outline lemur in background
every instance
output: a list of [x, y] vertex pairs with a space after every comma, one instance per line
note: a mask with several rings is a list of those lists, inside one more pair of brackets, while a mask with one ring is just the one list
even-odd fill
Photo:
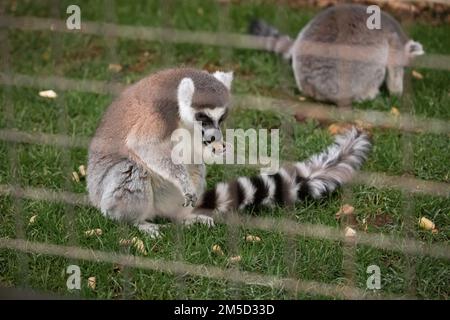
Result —
[[205, 192], [205, 164], [175, 164], [170, 157], [174, 143], [170, 135], [178, 128], [193, 130], [197, 120], [201, 122], [203, 143], [194, 152], [201, 154], [208, 149], [213, 156], [223, 154], [223, 149], [210, 149], [212, 143], [224, 142], [220, 136], [207, 134], [211, 130], [220, 130], [220, 124], [226, 117], [230, 109], [230, 92], [232, 73], [217, 72], [213, 73], [187, 68], [181, 68], [161, 71], [141, 80], [124, 91], [109, 107], [103, 117], [89, 148], [88, 172], [87, 181], [90, 200], [106, 216], [114, 219], [128, 221], [154, 237], [159, 235], [159, 226], [149, 221], [158, 216], [189, 224], [197, 222], [213, 225], [213, 214], [223, 213], [253, 205], [291, 204], [308, 196], [318, 198], [348, 181], [366, 158], [371, 145], [367, 135], [353, 128], [345, 134], [336, 138], [335, 144], [306, 161], [283, 167], [276, 174], [251, 177], [241, 177], [227, 183], [220, 183], [214, 188]]
[[351, 101], [358, 101], [374, 99], [378, 95], [380, 87], [386, 78], [387, 88], [391, 94], [401, 95], [403, 90], [403, 81], [404, 67], [410, 63], [413, 57], [424, 54], [422, 45], [408, 38], [397, 21], [388, 14], [381, 12], [380, 19], [380, 29], [369, 29], [367, 22], [371, 14], [366, 12], [368, 6], [351, 4], [346, 4], [327, 8], [312, 19], [299, 33], [295, 41], [286, 35], [280, 34], [278, 30], [261, 20], [254, 20], [249, 27], [249, 32], [254, 35], [266, 37], [262, 40], [267, 50], [282, 54], [287, 59], [292, 59], [292, 66], [297, 86], [302, 93], [319, 101], [326, 101], [345, 106], [351, 105]]

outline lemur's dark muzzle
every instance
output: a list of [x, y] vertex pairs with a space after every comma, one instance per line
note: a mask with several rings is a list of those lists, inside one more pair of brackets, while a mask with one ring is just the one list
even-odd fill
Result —
[[223, 137], [220, 128], [215, 127], [211, 127], [209, 128], [203, 128], [202, 131], [203, 144], [206, 146], [211, 146], [212, 148], [212, 152], [214, 153], [221, 154], [225, 152], [226, 150], [226, 145], [223, 141]]

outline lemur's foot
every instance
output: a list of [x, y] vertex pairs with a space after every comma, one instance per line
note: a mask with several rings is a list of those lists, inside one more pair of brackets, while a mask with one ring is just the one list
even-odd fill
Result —
[[139, 230], [144, 232], [150, 236], [150, 238], [155, 239], [160, 238], [162, 235], [159, 230], [159, 225], [147, 222], [142, 222], [137, 224], [136, 225], [136, 226]]
[[194, 207], [197, 201], [197, 196], [194, 194], [189, 193], [185, 193], [184, 195], [184, 199], [185, 201], [183, 205], [183, 207], [186, 207], [190, 205], [193, 207]]
[[188, 227], [194, 224], [199, 223], [205, 225], [209, 227], [215, 227], [214, 220], [212, 217], [204, 215], [191, 215], [184, 219], [183, 223]]

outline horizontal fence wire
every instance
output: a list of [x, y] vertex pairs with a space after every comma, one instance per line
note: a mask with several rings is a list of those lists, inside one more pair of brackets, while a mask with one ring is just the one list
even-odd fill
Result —
[[306, 119], [314, 119], [324, 123], [328, 123], [334, 121], [343, 121], [358, 122], [367, 127], [378, 127], [419, 133], [450, 134], [450, 121], [404, 114], [396, 115], [386, 112], [367, 110], [347, 110], [340, 108], [333, 107], [314, 102], [301, 102], [293, 100], [282, 99], [278, 99], [261, 96], [240, 95], [235, 98], [239, 106], [246, 108], [264, 110], [276, 110], [293, 114]]
[[[450, 134], [450, 121], [405, 114], [396, 115], [386, 112], [367, 110], [345, 110], [319, 103], [313, 102], [271, 98], [262, 96], [246, 95], [241, 94], [233, 97], [234, 103], [243, 108], [263, 110], [276, 110], [301, 116], [305, 118], [314, 119], [324, 123], [328, 123], [334, 121], [360, 121], [363, 125], [377, 127], [401, 130], [418, 133]], [[44, 88], [58, 90], [78, 91], [101, 94], [110, 94], [117, 95], [127, 86], [123, 84], [96, 80], [81, 80], [52, 76], [35, 76], [20, 74], [7, 74], [0, 72], [0, 85], [34, 88]]]
[[[83, 21], [82, 26], [80, 30], [69, 30], [66, 25], [66, 21], [47, 18], [40, 18], [28, 16], [24, 17], [17, 17], [6, 15], [0, 15], [0, 27], [4, 27], [26, 31], [44, 31], [59, 32], [73, 34], [80, 34], [93, 35], [105, 37], [116, 37], [133, 40], [156, 41], [168, 43], [193, 44], [229, 47], [243, 49], [250, 49], [265, 50], [267, 39], [257, 36], [242, 34], [232, 33], [180, 30], [169, 28], [156, 28], [152, 27], [119, 25], [108, 23], [87, 21]], [[413, 66], [436, 69], [450, 70], [450, 55], [428, 54], [426, 55], [417, 57], [413, 62]], [[327, 50], [320, 50], [321, 43], [317, 43], [318, 48], [313, 53], [318, 56], [326, 55]], [[357, 57], [350, 54], [351, 59], [366, 61], [367, 56]], [[342, 52], [352, 52], [350, 47], [344, 47]], [[345, 54], [340, 57], [347, 60], [347, 55]]]
[[[281, 232], [291, 236], [297, 236], [336, 241], [348, 240], [344, 235], [344, 231], [337, 228], [319, 224], [301, 223], [283, 218], [254, 217], [245, 215], [240, 215], [234, 219], [229, 220], [222, 216], [216, 217], [219, 222], [234, 226], [241, 226], [247, 228], [253, 228], [266, 231], [272, 231]], [[450, 250], [447, 245], [441, 244], [429, 244], [418, 240], [403, 238], [381, 234], [374, 234], [358, 232], [356, 236], [350, 240], [357, 244], [365, 245], [380, 249], [402, 252], [413, 255], [424, 255], [436, 258], [450, 259]], [[87, 196], [83, 194], [72, 193], [64, 191], [57, 191], [41, 188], [33, 188], [29, 187], [23, 188], [4, 185], [0, 185], [0, 194], [7, 195], [35, 200], [64, 203], [68, 203], [72, 205], [87, 206], [91, 206]]]
[[33, 76], [13, 73], [7, 74], [0, 72], [0, 84], [2, 85], [22, 87], [39, 88], [51, 87], [57, 90], [65, 90], [103, 94], [118, 94], [125, 88], [124, 84], [102, 81], [85, 79], [81, 80], [55, 76]]
[[[179, 261], [167, 261], [88, 249], [77, 247], [33, 242], [21, 239], [0, 238], [0, 248], [15, 250], [27, 253], [35, 253], [96, 262], [105, 262], [121, 264], [126, 266], [176, 274], [196, 276], [248, 284], [252, 284], [287, 290], [296, 294], [300, 292], [351, 299], [378, 299], [415, 298], [405, 295], [394, 295], [373, 293], [352, 286], [334, 285], [320, 282], [280, 277], [203, 265], [194, 265]], [[117, 25], [113, 24], [83, 21], [81, 31], [71, 31], [66, 28], [65, 21], [45, 18], [0, 15], [0, 27], [30, 31], [45, 31], [75, 33], [140, 40], [180, 43], [190, 43], [248, 49], [265, 49], [265, 40], [254, 36], [238, 34], [180, 30], [173, 29]], [[359, 120], [376, 126], [414, 132], [427, 132], [439, 134], [450, 134], [450, 126], [448, 121], [404, 115], [396, 117], [384, 112], [370, 111], [344, 111], [316, 103], [291, 101], [270, 98], [242, 95], [235, 97], [235, 102], [239, 105], [261, 110], [274, 109], [303, 116], [323, 122], [336, 121], [352, 121]], [[287, 219], [243, 216], [231, 220], [219, 218], [219, 221], [231, 225], [270, 231], [282, 232], [290, 236], [298, 236], [335, 241], [348, 241], [341, 229], [319, 224], [300, 223]], [[47, 77], [0, 73], [0, 85], [93, 92], [100, 94], [117, 94], [124, 88], [123, 84], [91, 80], [77, 80], [54, 76]], [[412, 255], [422, 255], [437, 258], [450, 259], [450, 251], [447, 245], [425, 243], [418, 240], [398, 237], [389, 235], [358, 232], [352, 241], [356, 244], [365, 245], [380, 249], [397, 251]], [[445, 183], [421, 180], [416, 178], [392, 176], [380, 173], [363, 172], [358, 174], [353, 183], [379, 187], [397, 188], [408, 192], [429, 194], [450, 197], [449, 185]], [[0, 194], [27, 199], [66, 203], [82, 206], [90, 206], [87, 195], [39, 188], [0, 185]], [[84, 148], [89, 144], [89, 137], [73, 137], [57, 134], [31, 133], [9, 129], [0, 129], [0, 139], [11, 142], [53, 145], [61, 147]], [[413, 66], [437, 69], [450, 70], [450, 55], [427, 55], [416, 60]], [[443, 0], [436, 0], [428, 2], [441, 3], [448, 3]]]
[[284, 278], [256, 273], [252, 272], [240, 271], [236, 269], [227, 269], [211, 266], [191, 264], [180, 261], [176, 261], [147, 258], [126, 254], [120, 254], [113, 252], [108, 252], [77, 247], [34, 242], [20, 239], [14, 239], [0, 238], [0, 248], [21, 251], [21, 252], [41, 254], [57, 256], [72, 259], [76, 259], [97, 262], [117, 264], [129, 267], [144, 269], [179, 275], [187, 275], [219, 280], [225, 280], [231, 282], [243, 283], [249, 285], [255, 285], [278, 289], [286, 290], [295, 294], [303, 293], [336, 297], [347, 299], [415, 299], [406, 295], [381, 294], [363, 290], [358, 288], [341, 285], [335, 285], [314, 281], [289, 278]]
[[412, 193], [434, 195], [432, 196], [450, 197], [450, 184], [446, 183], [426, 180], [405, 176], [395, 176], [377, 172], [359, 172], [355, 177], [351, 183], [354, 184], [362, 184], [378, 188], [393, 188]]
[[[447, 183], [402, 176], [394, 176], [379, 172], [358, 172], [354, 179], [349, 183], [354, 184], [363, 184], [374, 187], [381, 188], [392, 188], [402, 190], [413, 193], [433, 195], [435, 196], [450, 197], [450, 185]], [[0, 140], [16, 143], [21, 143], [45, 145], [54, 146], [62, 148], [88, 148], [90, 138], [84, 137], [71, 137], [59, 134], [50, 134], [35, 132], [27, 132], [11, 129], [0, 129]]]
[[77, 298], [72, 295], [72, 296], [57, 294], [52, 292], [48, 292], [36, 290], [29, 288], [15, 288], [8, 285], [0, 282], [0, 300], [65, 300], [69, 299], [72, 300]]

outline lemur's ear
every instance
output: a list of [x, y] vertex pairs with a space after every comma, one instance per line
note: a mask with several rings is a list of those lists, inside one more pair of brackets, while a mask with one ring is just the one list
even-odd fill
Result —
[[421, 44], [418, 42], [411, 40], [410, 40], [406, 43], [405, 47], [407, 55], [412, 57], [415, 56], [423, 55], [425, 53]]
[[215, 72], [214, 72], [213, 76], [225, 85], [229, 91], [231, 89], [231, 85], [233, 78], [233, 72], [225, 72], [217, 71]]
[[186, 122], [194, 122], [194, 116], [191, 108], [192, 100], [193, 95], [195, 90], [194, 84], [191, 78], [186, 77], [181, 80], [178, 86], [177, 93], [177, 97], [179, 108], [179, 113], [182, 120]]

